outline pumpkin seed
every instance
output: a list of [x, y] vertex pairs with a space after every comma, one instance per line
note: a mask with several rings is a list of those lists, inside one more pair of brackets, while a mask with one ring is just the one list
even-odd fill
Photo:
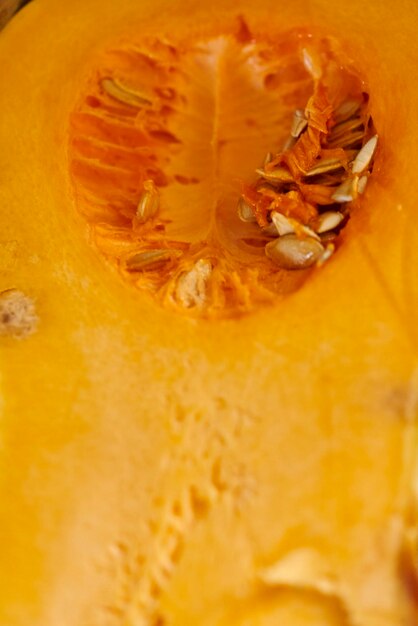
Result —
[[327, 211], [318, 216], [317, 222], [316, 233], [324, 233], [334, 229], [343, 221], [344, 217], [342, 213], [335, 211]]
[[279, 212], [273, 211], [271, 214], [272, 222], [277, 234], [281, 236], [295, 232], [294, 224], [291, 222], [295, 221], [288, 218]]
[[279, 233], [278, 233], [276, 225], [272, 220], [272, 222], [262, 228], [261, 231], [265, 236], [272, 237], [277, 237]]
[[104, 91], [112, 98], [127, 105], [136, 107], [138, 108], [146, 106], [152, 106], [153, 102], [149, 97], [132, 90], [116, 81], [114, 78], [106, 77], [101, 80], [101, 85]]
[[257, 221], [255, 217], [251, 206], [247, 203], [245, 199], [241, 196], [238, 202], [238, 215], [241, 221], [248, 223], [253, 223]]
[[316, 175], [338, 170], [342, 168], [343, 166], [340, 159], [331, 158], [326, 158], [324, 159], [319, 159], [313, 167], [304, 174], [307, 177], [317, 176]]
[[265, 157], [263, 165], [264, 168], [270, 163], [273, 157], [272, 153], [270, 152], [268, 152]]
[[342, 138], [363, 126], [363, 120], [360, 118], [353, 118], [355, 119], [350, 119], [333, 127], [327, 138], [328, 142], [331, 141], [337, 141]]
[[263, 178], [268, 181], [276, 183], [288, 183], [293, 182], [293, 178], [291, 174], [287, 168], [280, 166], [272, 170], [258, 169], [255, 171]]
[[277, 189], [273, 184], [265, 182], [264, 180], [260, 180], [256, 185], [256, 190], [261, 193], [273, 198], [277, 196]]
[[285, 142], [282, 148], [282, 152], [284, 152], [291, 149], [296, 143], [297, 142], [297, 138], [295, 138], [291, 134]]
[[358, 182], [358, 192], [359, 194], [363, 194], [367, 185], [368, 180], [368, 176], [366, 175], [365, 175], [361, 177], [360, 178]]
[[129, 271], [148, 271], [156, 269], [160, 267], [172, 258], [169, 249], [155, 249], [135, 254], [126, 260], [126, 269]]
[[303, 225], [298, 220], [286, 216], [278, 211], [271, 211], [270, 217], [272, 221], [266, 226], [262, 227], [262, 232], [264, 235], [276, 237], [292, 233], [296, 233], [299, 235], [304, 235], [311, 236], [315, 238], [319, 238], [316, 233], [308, 227]]
[[[318, 215], [314, 229], [276, 210], [270, 211], [275, 202], [270, 205], [269, 211], [271, 222], [261, 229], [262, 235], [276, 238], [265, 245], [265, 255], [280, 267], [288, 270], [308, 268], [315, 263], [320, 265], [330, 258], [335, 248], [333, 241], [339, 235], [336, 231], [346, 218], [347, 210], [343, 204], [357, 199], [358, 193], [363, 193], [370, 173], [365, 171], [372, 161], [377, 143], [377, 135], [368, 140], [363, 147], [359, 148], [364, 141], [366, 130], [362, 112], [363, 102], [361, 98], [343, 101], [334, 112], [335, 125], [327, 135], [325, 148], [344, 148], [343, 157], [333, 157], [325, 151], [304, 174], [301, 186], [299, 178], [295, 181], [287, 165], [283, 162], [270, 169], [274, 156], [267, 154], [262, 168], [255, 170], [260, 177], [255, 188], [274, 201], [279, 194], [287, 193], [291, 188], [303, 188], [309, 198], [310, 189], [316, 205], [321, 203], [316, 185], [324, 185], [328, 205], [338, 201], [341, 205], [339, 210], [328, 210]], [[298, 109], [294, 112], [290, 135], [282, 151], [291, 149], [309, 124], [307, 110]], [[308, 71], [318, 78], [321, 72], [316, 60], [305, 48], [302, 52], [304, 64]], [[240, 218], [244, 221], [256, 222], [251, 207], [241, 198], [238, 208]], [[352, 175], [347, 179], [347, 162], [352, 170]]]
[[378, 135], [374, 135], [373, 137], [368, 140], [359, 152], [354, 160], [352, 168], [353, 173], [358, 174], [362, 173], [370, 164], [373, 158], [377, 145], [378, 139]]
[[212, 263], [206, 259], [199, 259], [190, 270], [181, 274], [178, 280], [175, 295], [176, 299], [180, 301], [183, 306], [187, 308], [196, 307], [201, 307], [207, 301], [207, 284], [212, 272]]
[[361, 106], [361, 102], [357, 100], [346, 100], [337, 108], [334, 114], [334, 118], [337, 123], [342, 122], [354, 116], [359, 110]]
[[319, 259], [318, 260], [318, 266], [320, 266], [324, 264], [333, 254], [335, 250], [335, 245], [332, 243], [328, 243], [323, 253]]
[[141, 224], [143, 224], [151, 218], [155, 216], [159, 208], [159, 193], [152, 180], [148, 180], [143, 183], [144, 190], [141, 196], [137, 207], [136, 216], [136, 221]]
[[347, 179], [339, 186], [331, 197], [331, 199], [337, 202], [341, 203], [350, 202], [356, 199], [358, 190], [358, 177], [354, 176]]
[[295, 111], [292, 124], [291, 131], [291, 136], [294, 138], [298, 138], [302, 133], [308, 125], [308, 121], [306, 118], [304, 110], [299, 109]]
[[320, 259], [324, 252], [324, 248], [318, 240], [311, 237], [300, 238], [293, 234], [288, 234], [268, 243], [265, 247], [266, 256], [272, 260], [276, 265], [284, 269], [290, 270], [305, 269], [311, 266]]
[[328, 231], [324, 233], [321, 233], [320, 238], [322, 245], [327, 244], [332, 242], [336, 239], [338, 235], [335, 231]]
[[292, 220], [295, 226], [295, 233], [299, 236], [306, 236], [317, 240], [320, 241], [320, 238], [316, 232], [309, 227], [305, 225], [301, 224], [296, 220]]
[[364, 131], [358, 131], [354, 133], [349, 133], [345, 135], [337, 140], [333, 141], [327, 141], [328, 147], [333, 148], [337, 147], [344, 148], [355, 145], [363, 140], [364, 135]]

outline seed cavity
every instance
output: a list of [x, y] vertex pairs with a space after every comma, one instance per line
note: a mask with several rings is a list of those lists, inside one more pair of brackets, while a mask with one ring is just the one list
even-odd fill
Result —
[[[196, 57], [195, 42], [190, 46], [151, 40], [130, 49], [128, 44], [112, 58], [112, 70], [107, 56], [83, 89], [84, 100], [74, 115], [71, 151], [78, 196], [93, 230], [93, 240], [102, 253], [119, 267], [125, 280], [150, 293], [166, 307], [201, 310], [195, 312], [205, 317], [248, 311], [256, 304], [273, 300], [277, 293], [289, 293], [304, 283], [305, 274], [282, 277], [278, 270], [301, 270], [325, 263], [343, 241], [340, 231], [350, 217], [351, 204], [363, 193], [372, 170], [375, 151], [372, 139], [377, 137], [362, 84], [351, 69], [344, 68], [330, 41], [314, 40], [302, 34], [290, 45], [285, 58], [279, 58], [277, 46], [256, 40], [241, 53], [235, 46], [220, 46], [212, 40], [200, 43]], [[208, 82], [208, 93], [215, 85], [213, 67], [227, 68], [223, 55], [232, 53], [245, 63], [242, 86], [249, 109], [231, 107], [221, 121], [234, 124], [230, 134], [222, 125], [218, 138], [223, 158], [209, 150], [213, 130], [208, 120], [214, 112], [201, 97], [201, 81]], [[184, 80], [198, 61], [203, 73], [195, 80]], [[260, 161], [252, 181], [246, 180], [248, 163]], [[283, 119], [288, 121], [288, 129], [278, 129]], [[238, 188], [235, 207], [230, 195]], [[240, 155], [240, 145], [247, 146], [247, 154]], [[195, 160], [195, 139], [200, 151]], [[210, 63], [202, 62], [203, 51]]]
[[17, 289], [9, 289], [0, 292], [0, 335], [18, 338], [24, 338], [34, 333], [38, 324], [38, 318], [33, 300]]
[[311, 237], [307, 237], [301, 240], [297, 235], [289, 234], [268, 243], [265, 248], [265, 252], [268, 258], [272, 260], [278, 267], [289, 270], [301, 269], [305, 269], [310, 267], [320, 259], [324, 252], [324, 247], [318, 240]]
[[138, 108], [153, 106], [153, 100], [147, 96], [139, 93], [121, 84], [115, 78], [106, 77], [101, 80], [101, 86], [107, 95], [121, 103]]

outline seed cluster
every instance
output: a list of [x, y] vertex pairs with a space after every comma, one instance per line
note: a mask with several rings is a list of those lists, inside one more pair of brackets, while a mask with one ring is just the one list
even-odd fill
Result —
[[275, 155], [267, 154], [263, 166], [255, 171], [259, 177], [254, 185], [245, 189], [238, 203], [238, 216], [244, 222], [258, 224], [263, 235], [274, 239], [265, 245], [265, 253], [278, 267], [289, 270], [304, 269], [316, 264], [321, 264], [333, 254], [338, 233], [349, 217], [349, 204], [364, 192], [371, 171], [378, 138], [374, 131], [371, 119], [367, 112], [365, 99], [347, 99], [334, 110], [323, 96], [312, 97], [305, 110], [295, 110], [289, 137], [282, 151]]

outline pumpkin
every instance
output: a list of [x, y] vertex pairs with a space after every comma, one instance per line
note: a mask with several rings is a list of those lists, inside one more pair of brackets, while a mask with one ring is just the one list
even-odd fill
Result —
[[[242, 2], [174, 2], [32, 0], [0, 34], [0, 146], [0, 211], [1, 475], [1, 548], [0, 623], [10, 626], [143, 626], [348, 625], [387, 626], [416, 623], [418, 582], [416, 472], [418, 248], [414, 181], [418, 134], [415, 110], [418, 6], [408, 1], [331, 3], [321, 0]], [[353, 207], [332, 256], [319, 267], [300, 270], [277, 268], [258, 245], [259, 231], [236, 218], [239, 195], [255, 184], [255, 174], [268, 150], [276, 153], [288, 134], [294, 110], [312, 98], [315, 58], [325, 56], [336, 71], [334, 85], [363, 96], [380, 140], [366, 190]]]

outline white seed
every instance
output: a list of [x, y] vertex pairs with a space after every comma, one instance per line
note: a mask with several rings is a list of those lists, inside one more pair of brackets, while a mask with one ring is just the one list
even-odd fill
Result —
[[38, 322], [38, 318], [33, 300], [17, 289], [10, 289], [0, 292], [0, 335], [23, 338], [33, 333], [36, 329]]
[[272, 222], [262, 228], [261, 230], [263, 234], [269, 237], [277, 237], [279, 234], [277, 230], [276, 224], [272, 221]]
[[317, 218], [317, 224], [316, 233], [324, 233], [331, 230], [335, 228], [343, 221], [344, 217], [342, 213], [334, 211], [328, 211], [323, 213]]
[[267, 226], [262, 229], [263, 234], [270, 236], [283, 236], [288, 234], [295, 233], [299, 236], [307, 236], [319, 240], [320, 238], [315, 231], [299, 222], [298, 220], [286, 216], [277, 211], [272, 211], [271, 216], [272, 222]]
[[291, 134], [285, 142], [282, 148], [282, 152], [284, 152], [291, 149], [296, 144], [297, 140], [298, 139], [294, 137], [293, 138]]
[[340, 159], [330, 158], [332, 159], [327, 158], [323, 159], [319, 159], [311, 169], [306, 172], [305, 176], [310, 177], [318, 175], [324, 173], [335, 171], [342, 168], [343, 166]]
[[282, 214], [274, 210], [271, 214], [272, 222], [276, 230], [278, 235], [283, 236], [295, 232], [295, 228], [292, 220], [288, 218]]
[[136, 221], [141, 224], [146, 222], [151, 218], [155, 216], [159, 208], [159, 193], [152, 180], [146, 180], [143, 185], [144, 190], [141, 196], [137, 207], [136, 216]]
[[337, 141], [342, 138], [346, 139], [345, 138], [345, 134], [347, 136], [360, 128], [363, 124], [363, 120], [360, 118], [353, 118], [355, 119], [350, 119], [333, 127], [327, 138], [328, 142]]
[[308, 125], [308, 121], [306, 118], [304, 110], [299, 109], [295, 111], [292, 123], [291, 132], [291, 136], [294, 138], [298, 138], [302, 133]]
[[104, 91], [112, 98], [127, 105], [136, 107], [138, 108], [146, 106], [152, 106], [153, 102], [148, 96], [139, 93], [117, 82], [114, 78], [106, 77], [101, 80], [101, 85]]
[[331, 197], [331, 199], [337, 202], [341, 203], [350, 202], [357, 198], [358, 177], [354, 176], [345, 180], [336, 190]]
[[316, 239], [320, 242], [320, 237], [318, 236], [316, 232], [309, 227], [305, 225], [300, 224], [295, 220], [294, 219], [295, 227], [295, 231], [298, 236], [303, 235]]
[[356, 114], [359, 110], [362, 104], [357, 100], [347, 100], [342, 103], [336, 110], [334, 114], [334, 118], [337, 123], [342, 122], [350, 118]]
[[171, 256], [168, 249], [155, 249], [135, 254], [126, 260], [126, 269], [129, 271], [147, 271], [156, 269], [170, 260]]
[[208, 281], [212, 273], [212, 263], [206, 259], [199, 259], [190, 270], [181, 274], [176, 287], [175, 297], [185, 308], [198, 307], [204, 305], [207, 299], [207, 291]]
[[335, 250], [335, 245], [332, 243], [328, 243], [323, 253], [319, 259], [318, 260], [318, 266], [320, 266], [324, 264], [333, 254]]
[[238, 215], [241, 221], [248, 223], [253, 223], [257, 221], [255, 217], [251, 206], [247, 203], [243, 197], [240, 197], [238, 204]]
[[293, 178], [291, 174], [287, 168], [280, 166], [272, 170], [258, 169], [255, 171], [263, 178], [271, 182], [278, 183], [288, 183], [293, 182]]
[[359, 152], [354, 160], [352, 168], [353, 173], [358, 174], [362, 173], [370, 164], [373, 158], [377, 146], [378, 138], [378, 134], [369, 139]]
[[264, 180], [260, 180], [256, 185], [256, 190], [261, 193], [266, 195], [268, 197], [275, 198], [277, 193], [277, 190], [273, 184], [265, 182]]
[[341, 148], [345, 148], [354, 145], [358, 143], [363, 139], [364, 135], [364, 131], [362, 130], [360, 131], [346, 134], [336, 140], [332, 140], [327, 141], [328, 147], [333, 148], [337, 147]]
[[263, 165], [264, 168], [270, 163], [273, 157], [272, 153], [270, 152], [268, 152], [265, 157]]
[[366, 188], [368, 180], [368, 176], [366, 175], [365, 175], [361, 177], [360, 178], [358, 182], [358, 192], [359, 194], [363, 194]]
[[320, 259], [325, 249], [318, 240], [311, 237], [300, 238], [293, 234], [289, 234], [268, 243], [265, 247], [265, 253], [276, 265], [284, 269], [291, 270], [304, 269], [311, 266]]

